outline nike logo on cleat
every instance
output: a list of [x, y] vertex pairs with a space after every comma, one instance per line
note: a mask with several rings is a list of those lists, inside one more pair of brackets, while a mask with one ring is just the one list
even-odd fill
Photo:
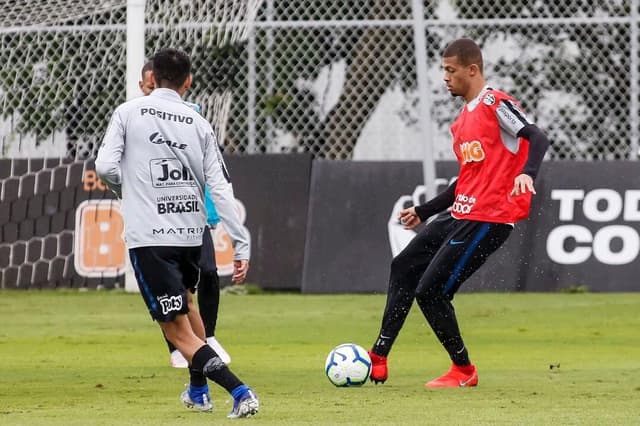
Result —
[[460, 387], [464, 387], [473, 379], [473, 375], [466, 380], [465, 381], [459, 380], [459, 385]]
[[452, 245], [457, 245], [464, 244], [465, 241], [464, 240], [458, 241], [452, 239], [452, 240], [449, 241], [449, 244]]

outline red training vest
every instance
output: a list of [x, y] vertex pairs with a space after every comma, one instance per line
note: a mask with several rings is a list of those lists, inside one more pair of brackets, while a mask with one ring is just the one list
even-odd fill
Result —
[[451, 210], [453, 218], [498, 223], [514, 223], [528, 216], [531, 202], [531, 193], [527, 192], [518, 196], [511, 196], [515, 177], [521, 174], [528, 156], [529, 142], [521, 137], [516, 154], [507, 149], [501, 138], [500, 127], [496, 112], [501, 100], [515, 101], [505, 93], [491, 89], [484, 92], [480, 101], [472, 111], [465, 106], [450, 128], [453, 138], [453, 149], [460, 165], [459, 175], [456, 186], [456, 197]]

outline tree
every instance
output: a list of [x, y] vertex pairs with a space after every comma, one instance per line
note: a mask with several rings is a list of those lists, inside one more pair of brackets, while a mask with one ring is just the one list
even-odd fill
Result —
[[[408, 91], [415, 88], [413, 37], [413, 27], [373, 25], [367, 27], [354, 29], [348, 32], [338, 28], [318, 30], [314, 33], [289, 37], [280, 44], [272, 57], [275, 62], [274, 68], [281, 72], [277, 74], [274, 91], [270, 96], [267, 111], [275, 120], [276, 125], [295, 134], [305, 149], [310, 149], [314, 155], [324, 158], [350, 159], [362, 129], [377, 106], [382, 95], [396, 83]], [[289, 19], [328, 19], [343, 20], [387, 19], [402, 20], [412, 18], [410, 3], [385, 0], [358, 1], [358, 8], [350, 7], [346, 10], [339, 7], [342, 2], [323, 2], [324, 8], [297, 8], [288, 1], [288, 7], [293, 10], [315, 11]], [[312, 92], [295, 87], [295, 78], [314, 79], [323, 66], [331, 66], [343, 60], [347, 62], [346, 79], [338, 102], [323, 119], [318, 112], [320, 102]], [[426, 5], [427, 14], [433, 13], [433, 1]]]
[[[567, 24], [537, 25], [523, 24], [474, 29], [468, 33], [482, 44], [505, 38], [515, 40], [520, 50], [517, 61], [510, 63], [504, 60], [498, 61], [488, 73], [513, 83], [512, 94], [522, 101], [526, 110], [541, 120], [552, 141], [550, 151], [553, 158], [561, 159], [590, 158], [611, 159], [628, 158], [630, 137], [629, 102], [631, 95], [628, 83], [631, 53], [629, 45], [630, 27], [625, 24]], [[575, 0], [563, 2], [531, 2], [524, 0], [497, 3], [489, 0], [455, 0], [455, 5], [462, 18], [492, 17], [505, 19], [529, 17], [561, 18], [566, 17], [629, 16], [629, 4], [620, 0], [609, 0], [605, 2], [594, 2], [586, 0]]]

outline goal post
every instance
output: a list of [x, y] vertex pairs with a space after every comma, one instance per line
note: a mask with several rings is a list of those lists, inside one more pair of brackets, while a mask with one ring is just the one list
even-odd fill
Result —
[[126, 17], [126, 99], [129, 100], [138, 96], [141, 94], [138, 84], [140, 77], [140, 71], [144, 64], [145, 58], [145, 0], [127, 0]]
[[436, 182], [435, 157], [434, 140], [432, 128], [431, 105], [430, 98], [431, 98], [427, 64], [427, 47], [424, 20], [424, 8], [422, 0], [412, 0], [413, 35], [415, 54], [417, 87], [418, 89], [418, 110], [421, 133], [424, 139], [423, 144], [424, 149], [422, 158], [423, 168], [423, 176], [426, 195], [426, 199], [430, 199], [436, 195]]

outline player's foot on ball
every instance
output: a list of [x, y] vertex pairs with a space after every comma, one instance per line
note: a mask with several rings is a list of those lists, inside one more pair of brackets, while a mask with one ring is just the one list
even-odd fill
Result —
[[228, 365], [231, 363], [231, 357], [227, 352], [221, 345], [214, 336], [211, 336], [206, 338], [207, 343], [217, 354], [224, 363]]
[[229, 418], [239, 418], [250, 417], [258, 413], [259, 407], [259, 401], [253, 390], [245, 385], [242, 385], [231, 391], [234, 398], [234, 404], [231, 412], [226, 416]]
[[212, 410], [213, 406], [209, 395], [208, 384], [201, 387], [189, 385], [187, 389], [181, 394], [181, 400], [186, 407], [195, 409], [199, 411], [208, 411]]
[[181, 353], [180, 353], [177, 349], [170, 353], [170, 365], [175, 368], [188, 368], [188, 363], [187, 361]]
[[381, 356], [369, 351], [369, 355], [372, 363], [370, 376], [370, 380], [376, 384], [383, 383], [387, 380], [388, 376], [387, 357]]
[[454, 387], [466, 387], [477, 386], [478, 382], [478, 375], [476, 367], [472, 364], [465, 366], [458, 366], [453, 363], [449, 371], [443, 375], [426, 383], [424, 387], [429, 388]]

